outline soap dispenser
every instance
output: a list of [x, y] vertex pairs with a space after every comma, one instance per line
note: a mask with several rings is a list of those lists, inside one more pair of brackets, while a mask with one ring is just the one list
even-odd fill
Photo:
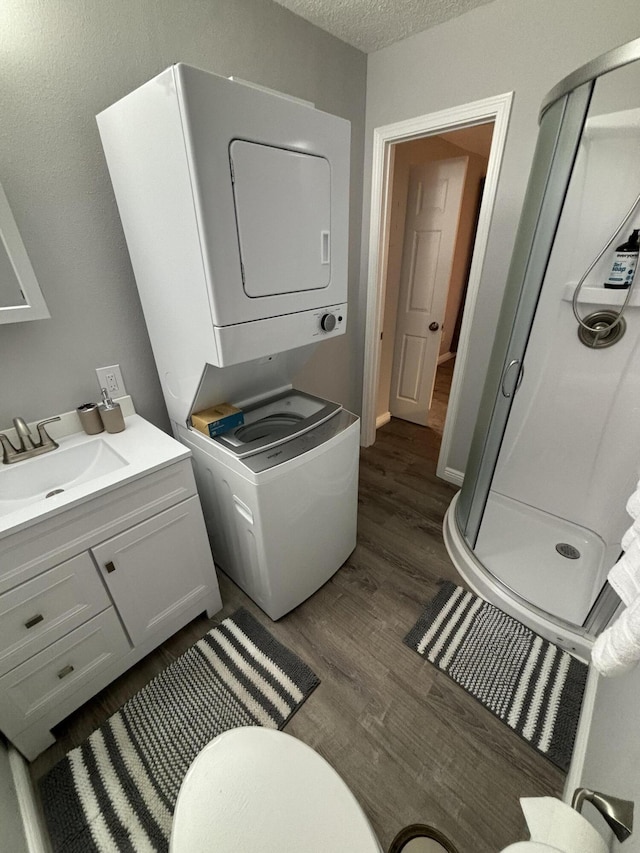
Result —
[[121, 408], [119, 403], [113, 401], [109, 396], [106, 388], [101, 388], [102, 399], [102, 403], [100, 407], [100, 414], [105, 428], [108, 433], [116, 433], [125, 430], [125, 424]]
[[614, 261], [610, 275], [604, 285], [605, 288], [614, 289], [628, 289], [632, 284], [638, 260], [640, 248], [640, 242], [639, 237], [640, 229], [634, 229], [628, 240], [616, 248], [614, 257]]

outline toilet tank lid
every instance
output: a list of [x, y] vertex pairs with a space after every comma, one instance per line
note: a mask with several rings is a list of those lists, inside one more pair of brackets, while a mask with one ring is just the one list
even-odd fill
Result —
[[328, 850], [348, 850], [352, 853], [380, 853], [381, 848], [365, 815], [351, 791], [333, 768], [306, 744], [282, 732], [259, 727], [243, 727], [226, 732], [209, 743], [194, 760], [183, 781], [176, 804], [170, 847], [171, 853], [185, 853], [196, 850], [206, 853], [242, 853], [259, 850], [263, 853], [280, 853], [284, 850], [303, 850], [307, 853], [324, 853]]

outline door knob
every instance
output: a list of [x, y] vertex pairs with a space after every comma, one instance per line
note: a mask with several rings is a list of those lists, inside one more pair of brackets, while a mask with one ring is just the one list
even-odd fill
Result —
[[429, 324], [429, 330], [433, 331], [433, 332], [437, 331], [440, 327], [438, 322], [434, 321]]

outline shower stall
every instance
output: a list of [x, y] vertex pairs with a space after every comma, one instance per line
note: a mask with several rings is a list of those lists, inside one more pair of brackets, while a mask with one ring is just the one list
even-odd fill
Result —
[[640, 38], [581, 67], [552, 90], [543, 103], [537, 145], [509, 273], [499, 323], [462, 489], [450, 506], [445, 521], [445, 542], [454, 563], [471, 588], [548, 639], [584, 656], [620, 604], [605, 578], [620, 554], [620, 539], [631, 523], [624, 506], [640, 476], [640, 271], [629, 289], [605, 289], [615, 250], [640, 222]]

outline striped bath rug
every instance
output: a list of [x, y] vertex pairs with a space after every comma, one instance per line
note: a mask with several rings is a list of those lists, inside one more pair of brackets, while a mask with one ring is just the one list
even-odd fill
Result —
[[587, 666], [568, 653], [547, 641], [501, 610], [450, 582], [445, 582], [437, 595], [426, 608], [416, 624], [403, 641], [449, 676], [508, 726], [561, 769], [567, 770], [573, 747], [587, 674]]
[[307, 665], [280, 643], [243, 608], [211, 631], [150, 682], [83, 743], [56, 765], [39, 783], [42, 804], [55, 853], [91, 853], [95, 851], [167, 851], [173, 812], [181, 782], [194, 758], [208, 742], [228, 729], [255, 724], [280, 730], [320, 682]]

